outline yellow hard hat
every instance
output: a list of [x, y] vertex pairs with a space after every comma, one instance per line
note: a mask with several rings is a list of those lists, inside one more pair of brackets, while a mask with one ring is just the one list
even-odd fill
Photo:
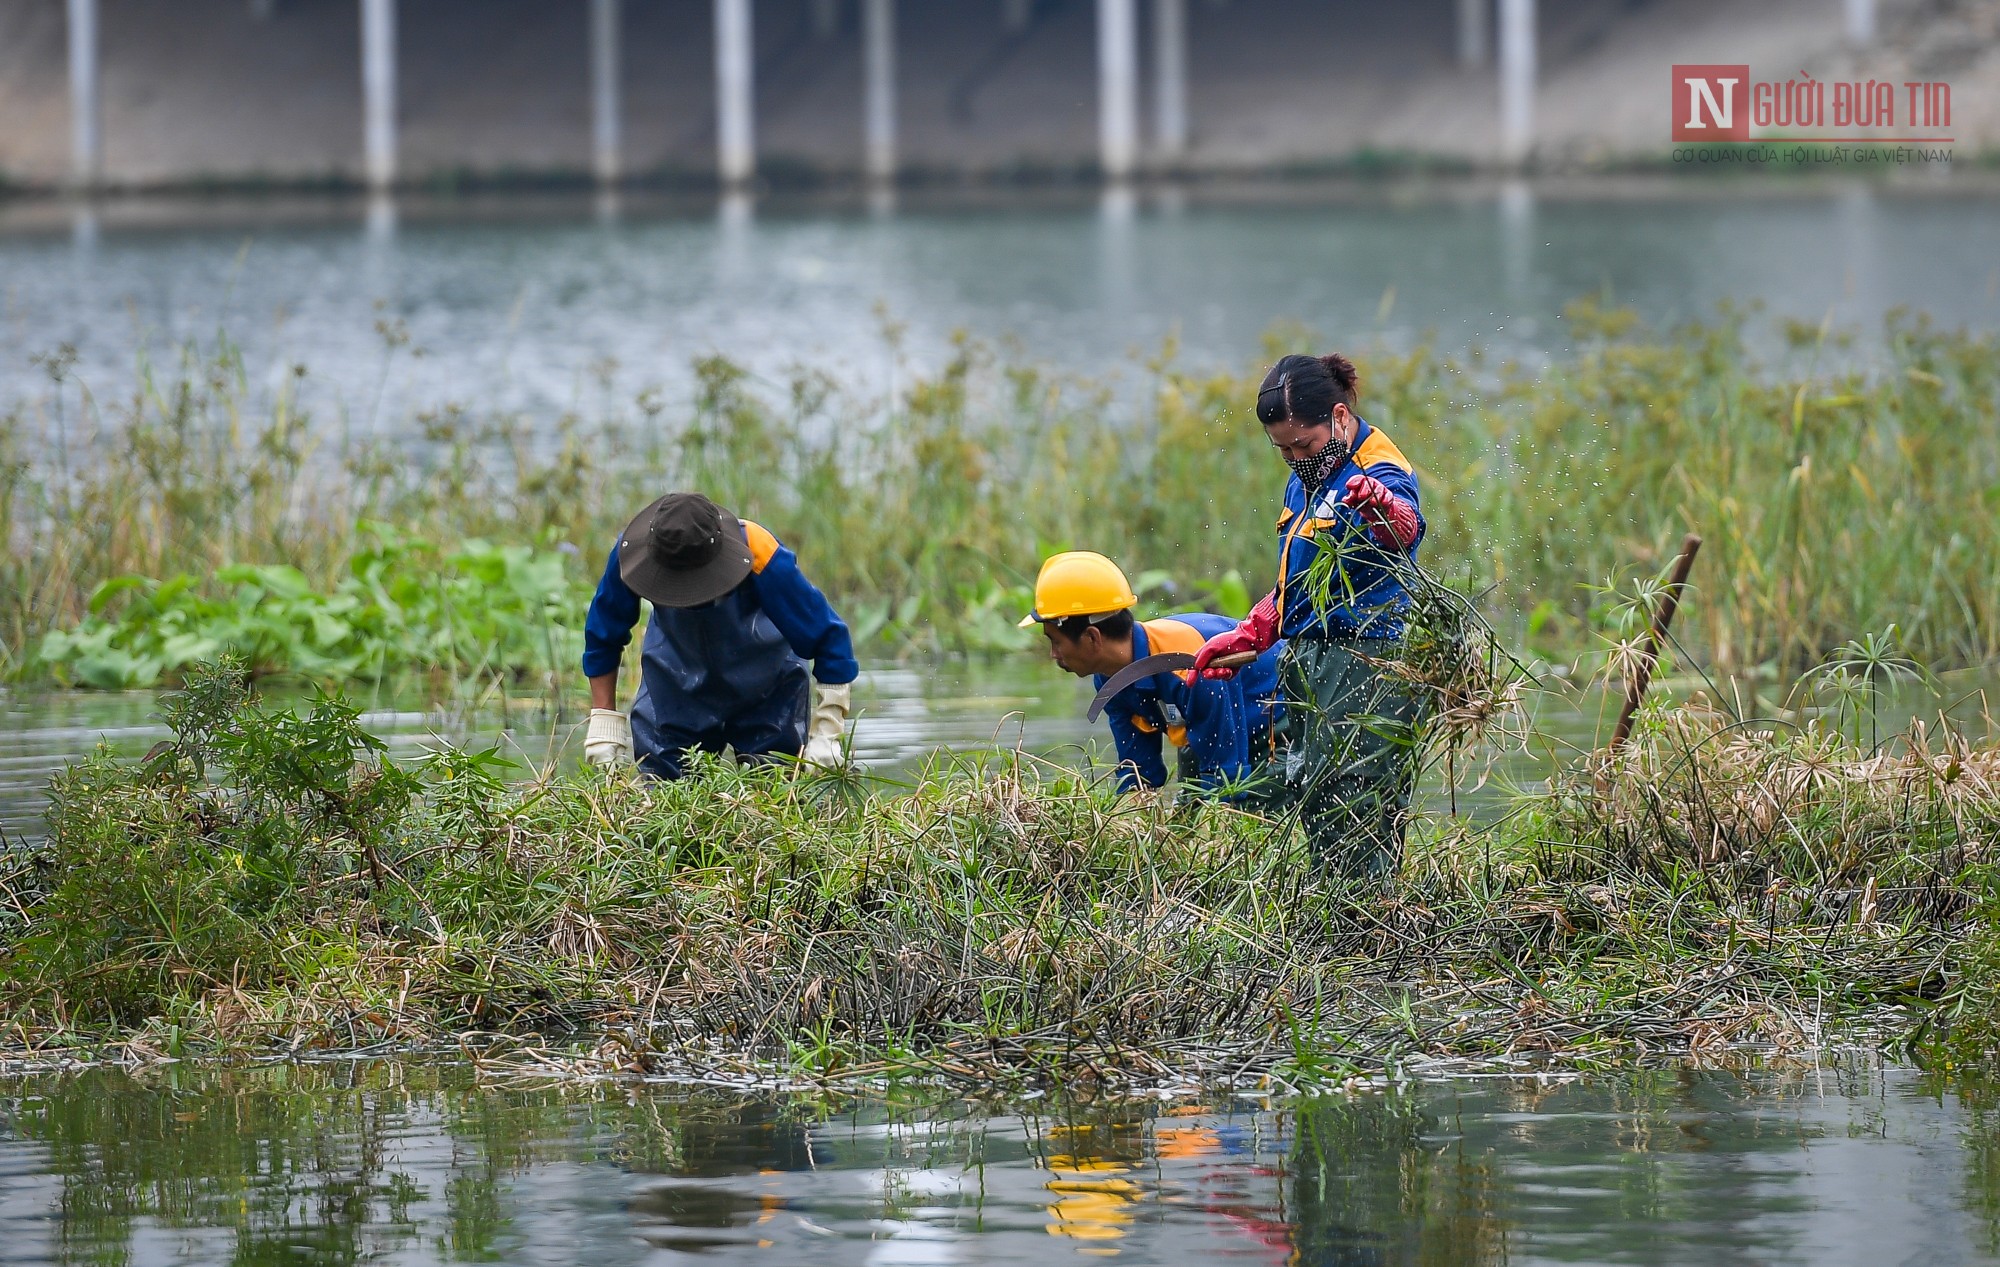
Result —
[[1138, 600], [1122, 570], [1106, 556], [1088, 551], [1071, 551], [1053, 555], [1042, 564], [1035, 589], [1034, 610], [1018, 624], [1023, 628], [1042, 622], [1078, 616], [1103, 616], [1135, 606]]

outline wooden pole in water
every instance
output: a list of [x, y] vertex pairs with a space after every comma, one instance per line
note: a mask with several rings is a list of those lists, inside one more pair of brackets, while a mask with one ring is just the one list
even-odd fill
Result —
[[79, 189], [90, 190], [99, 183], [102, 173], [102, 123], [99, 81], [100, 62], [99, 9], [97, 0], [67, 0], [69, 82], [72, 130], [72, 180]]
[[1638, 663], [1627, 688], [1626, 696], [1608, 752], [1613, 754], [1627, 742], [1637, 711], [1649, 686], [1651, 675], [1657, 663], [1660, 645], [1664, 640], [1676, 612], [1682, 591], [1702, 541], [1698, 535], [1690, 533], [1685, 538], [1666, 588], [1640, 651]]

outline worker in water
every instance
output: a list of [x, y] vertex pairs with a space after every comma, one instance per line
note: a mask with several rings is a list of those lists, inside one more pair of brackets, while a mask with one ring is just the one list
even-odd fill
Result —
[[[1275, 645], [1227, 679], [1190, 679], [1171, 670], [1140, 678], [1104, 705], [1119, 762], [1118, 779], [1121, 792], [1158, 788], [1166, 782], [1165, 744], [1177, 748], [1184, 790], [1235, 798], [1249, 791], [1253, 773], [1269, 750], [1279, 650]], [[1176, 652], [1192, 655], [1212, 636], [1237, 627], [1228, 617], [1203, 614], [1179, 615], [1139, 623], [1132, 614], [1137, 599], [1120, 567], [1101, 554], [1067, 551], [1053, 556], [1042, 565], [1035, 588], [1034, 609], [1020, 625], [1040, 624], [1057, 667], [1078, 676], [1091, 676], [1099, 690], [1117, 672], [1151, 655]]]
[[1227, 673], [1210, 665], [1215, 659], [1286, 643], [1281, 669], [1284, 709], [1278, 732], [1286, 800], [1299, 812], [1317, 867], [1351, 877], [1381, 879], [1392, 873], [1398, 861], [1419, 754], [1420, 708], [1415, 691], [1388, 666], [1398, 653], [1410, 599], [1404, 584], [1425, 531], [1413, 466], [1388, 436], [1363, 420], [1356, 411], [1358, 375], [1351, 362], [1338, 354], [1319, 357], [1288, 355], [1270, 369], [1259, 390], [1255, 411], [1268, 439], [1291, 470], [1278, 523], [1279, 555], [1276, 586], [1239, 625], [1210, 639], [1197, 656], [1199, 674]]
[[[744, 761], [798, 755], [811, 765], [833, 767], [844, 763], [842, 743], [857, 666], [848, 629], [820, 591], [802, 574], [795, 555], [763, 527], [728, 513], [700, 494], [674, 493], [651, 503], [628, 525], [612, 549], [586, 619], [582, 665], [592, 696], [584, 759], [600, 767], [636, 760], [643, 771], [669, 780], [682, 776], [688, 749], [720, 754], [726, 744]], [[617, 669], [644, 597], [655, 609], [641, 652], [642, 676], [629, 720], [616, 706]]]

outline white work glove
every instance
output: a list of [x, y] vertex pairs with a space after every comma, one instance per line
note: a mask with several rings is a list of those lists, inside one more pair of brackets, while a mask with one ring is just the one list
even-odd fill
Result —
[[629, 720], [624, 713], [610, 709], [592, 709], [589, 717], [584, 750], [584, 760], [589, 766], [610, 767], [631, 763], [633, 759], [633, 742]]
[[824, 768], [838, 768], [845, 764], [846, 758], [842, 746], [851, 700], [851, 684], [829, 685], [820, 684], [817, 688], [817, 701], [812, 713], [802, 760], [808, 764]]

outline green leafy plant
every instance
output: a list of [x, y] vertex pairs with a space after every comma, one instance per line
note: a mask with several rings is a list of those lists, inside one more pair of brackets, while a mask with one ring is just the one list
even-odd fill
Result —
[[473, 539], [449, 554], [378, 525], [367, 526], [364, 547], [348, 561], [347, 574], [323, 592], [289, 565], [238, 565], [218, 570], [214, 586], [200, 586], [186, 573], [163, 581], [131, 576], [115, 577], [98, 586], [83, 622], [45, 635], [38, 659], [62, 680], [105, 689], [151, 686], [227, 649], [259, 674], [290, 672], [323, 679], [369, 678], [409, 669], [552, 671], [569, 666], [581, 645], [579, 629], [588, 599], [562, 554], [522, 545], [500, 546]]

